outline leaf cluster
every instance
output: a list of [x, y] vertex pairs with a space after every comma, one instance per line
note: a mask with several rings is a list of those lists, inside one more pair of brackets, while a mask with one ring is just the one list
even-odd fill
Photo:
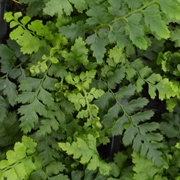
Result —
[[[55, 0], [18, 0], [22, 7], [22, 12], [9, 11], [4, 16], [11, 29], [7, 43], [0, 45], [0, 160], [0, 179], [29, 179], [56, 180], [61, 179], [84, 180], [125, 180], [129, 179], [139, 180], [150, 179], [175, 180], [179, 179], [179, 160], [180, 150], [179, 146], [180, 136], [179, 131], [180, 111], [179, 96], [180, 56], [178, 48], [180, 47], [180, 4], [179, 0], [109, 0], [105, 1], [99, 0], [65, 0], [61, 1]], [[108, 158], [103, 157], [101, 147], [106, 154]], [[117, 138], [119, 142], [113, 142]], [[109, 152], [107, 147], [111, 147]]]

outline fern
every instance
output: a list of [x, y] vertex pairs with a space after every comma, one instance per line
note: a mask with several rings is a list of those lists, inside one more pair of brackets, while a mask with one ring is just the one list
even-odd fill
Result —
[[[160, 0], [155, 5], [155, 1], [147, 2], [143, 4], [138, 0], [135, 4], [138, 4], [137, 9], [130, 11], [130, 9], [125, 8], [124, 12], [115, 14], [120, 8], [125, 7], [128, 2], [118, 3], [109, 0], [109, 4], [104, 2], [104, 7], [102, 10], [98, 4], [86, 12], [89, 17], [87, 20], [87, 24], [91, 27], [100, 23], [101, 25], [94, 28], [95, 34], [90, 35], [87, 39], [87, 43], [91, 45], [91, 49], [95, 52], [93, 54], [97, 59], [98, 63], [102, 63], [102, 61], [105, 51], [105, 46], [110, 42], [116, 43], [120, 48], [123, 44], [127, 47], [130, 43], [129, 39], [138, 47], [141, 49], [147, 49], [147, 41], [145, 38], [145, 29], [139, 27], [144, 27], [144, 22], [147, 26], [149, 31], [153, 34], [157, 35], [161, 38], [165, 38], [165, 39], [169, 38], [170, 33], [166, 25], [162, 19], [159, 7], [163, 9], [163, 13], [167, 13], [170, 14], [170, 18], [174, 19], [174, 18], [178, 20], [179, 16], [173, 16], [170, 9], [166, 10], [167, 3], [165, 7]], [[125, 31], [122, 27], [120, 31], [116, 26], [117, 22], [123, 26], [120, 26], [125, 27]], [[71, 28], [80, 29], [80, 24], [73, 24]], [[65, 26], [63, 27], [61, 32], [66, 36]], [[106, 33], [101, 35], [101, 29], [106, 29]], [[173, 8], [175, 12], [179, 13], [177, 8]], [[108, 18], [107, 13], [111, 13], [111, 17]], [[155, 21], [158, 21], [159, 26], [157, 27]], [[174, 1], [172, 6], [177, 7]], [[129, 37], [124, 33], [128, 33]], [[78, 31], [74, 31], [75, 34]], [[110, 28], [106, 27], [109, 25]], [[127, 21], [124, 20], [127, 18]], [[107, 7], [110, 5], [108, 9]], [[105, 18], [98, 18], [103, 17]], [[139, 20], [144, 19], [141, 21]], [[82, 22], [81, 25], [82, 28]]]
[[174, 112], [168, 113], [166, 113], [162, 114], [162, 118], [165, 120], [160, 124], [160, 129], [162, 133], [163, 134], [168, 137], [171, 138], [175, 138], [179, 139], [180, 138], [179, 133], [179, 124], [178, 126], [179, 122], [179, 103], [178, 103], [174, 110]]
[[[109, 103], [108, 99], [112, 99], [113, 95], [116, 102], [116, 104], [109, 109], [107, 115], [106, 113], [103, 117], [103, 122], [106, 128], [107, 127], [112, 126], [112, 136], [122, 134], [124, 129], [126, 130], [124, 134], [123, 140], [123, 144], [126, 146], [133, 144], [133, 149], [137, 152], [141, 151], [142, 149], [142, 156], [146, 156], [154, 162], [157, 166], [161, 166], [163, 165], [162, 154], [159, 150], [156, 150], [160, 147], [155, 143], [151, 145], [151, 141], [155, 142], [155, 141], [159, 142], [164, 138], [158, 133], [150, 133], [155, 130], [159, 127], [159, 123], [146, 123], [139, 125], [139, 123], [141, 123], [145, 121], [150, 119], [153, 115], [154, 114], [152, 111], [138, 112], [139, 113], [132, 115], [133, 111], [137, 111], [147, 105], [148, 101], [147, 99], [143, 98], [138, 98], [137, 100], [133, 100], [127, 104], [125, 105], [120, 104], [122, 103], [123, 99], [127, 98], [128, 99], [133, 95], [134, 95], [136, 87], [131, 85], [127, 86], [129, 87], [124, 87], [120, 89], [117, 93], [113, 93], [110, 88], [109, 91], [113, 94], [108, 98], [107, 98], [105, 103]], [[122, 117], [118, 117], [120, 113], [123, 113]], [[103, 103], [103, 107], [100, 106], [101, 109], [105, 108]], [[99, 100], [99, 101], [104, 98], [102, 96]]]
[[88, 163], [87, 169], [92, 170], [96, 170], [94, 169], [99, 168], [100, 172], [100, 173], [105, 175], [108, 174], [110, 169], [111, 169], [109, 165], [103, 161], [104, 160], [99, 159], [97, 150], [96, 149], [96, 143], [95, 139], [92, 135], [88, 135], [87, 138], [87, 144], [83, 139], [77, 138], [77, 142], [75, 142], [71, 145], [68, 143], [59, 143], [59, 146], [70, 155], [73, 155], [73, 158], [76, 159], [81, 158], [80, 162], [83, 164], [87, 164]]
[[33, 157], [35, 157], [36, 149], [35, 149], [37, 144], [33, 142], [34, 141], [30, 138], [25, 136], [23, 136], [22, 141], [22, 143], [18, 142], [17, 141], [14, 147], [14, 151], [10, 150], [6, 153], [7, 159], [8, 160], [4, 160], [0, 161], [0, 169], [1, 179], [4, 179], [5, 176], [8, 180], [15, 179], [25, 179], [29, 176], [32, 171], [36, 170], [38, 164], [39, 164], [38, 160], [35, 162], [32, 161]]
[[[98, 0], [66, 0], [62, 1], [54, 0], [45, 0], [41, 1], [31, 0], [19, 0], [20, 5], [16, 4], [13, 8], [9, 3], [11, 10], [4, 15], [11, 29], [10, 38], [5, 45], [0, 44], [0, 133], [0, 179], [78, 179], [94, 180], [103, 179], [111, 180], [116, 179], [166, 179], [173, 180], [179, 178], [179, 97], [179, 36], [180, 2], [176, 0], [110, 0], [106, 1]], [[110, 153], [115, 156], [102, 159], [99, 145], [104, 150], [111, 145], [113, 136], [122, 136], [121, 142], [116, 142], [117, 150]], [[16, 12], [19, 6], [22, 12]], [[165, 108], [171, 112], [166, 112]]]
[[134, 174], [133, 179], [140, 179], [144, 180], [145, 179], [159, 179], [159, 180], [161, 179], [166, 180], [167, 178], [161, 176], [162, 173], [160, 169], [154, 166], [154, 164], [152, 162], [145, 159], [141, 157], [136, 153], [135, 152], [132, 154], [133, 158], [133, 162], [135, 165], [133, 169], [134, 170], [136, 174]]
[[[22, 130], [26, 133], [30, 131], [34, 126], [34, 123], [37, 123], [39, 118], [38, 117], [37, 113], [46, 117], [47, 115], [47, 110], [46, 110], [44, 105], [41, 103], [37, 97], [38, 93], [40, 92], [40, 88], [39, 87], [41, 82], [42, 81], [38, 79], [36, 80], [40, 83], [36, 84], [36, 88], [30, 85], [34, 83], [34, 78], [30, 78], [30, 79], [25, 80], [21, 83], [20, 88], [22, 90], [26, 90], [35, 88], [36, 91], [34, 93], [30, 92], [25, 93], [19, 96], [17, 100], [19, 102], [23, 102], [25, 103], [30, 102], [30, 104], [24, 105], [19, 108], [19, 112], [22, 116], [23, 115], [20, 120], [21, 120], [22, 124], [21, 123]], [[24, 96], [26, 96], [26, 99], [24, 99]], [[29, 80], [30, 84], [28, 82]], [[23, 85], [26, 84], [26, 86]], [[25, 89], [22, 88], [24, 87]]]

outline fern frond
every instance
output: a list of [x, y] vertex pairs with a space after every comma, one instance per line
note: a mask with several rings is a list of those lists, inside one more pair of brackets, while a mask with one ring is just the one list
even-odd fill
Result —
[[[48, 87], [49, 82], [54, 83], [50, 80], [51, 78], [45, 75], [43, 79], [33, 78], [28, 78], [22, 81], [20, 85], [19, 84], [19, 89], [26, 92], [21, 93], [23, 94], [18, 95], [17, 101], [24, 104], [18, 110], [18, 111], [22, 116], [20, 119], [21, 123], [21, 127], [23, 131], [27, 133], [28, 132], [34, 127], [34, 123], [37, 123], [39, 119], [38, 115], [48, 118], [48, 114], [46, 108], [48, 107], [52, 108], [55, 104], [54, 103], [54, 98], [53, 98], [51, 93], [50, 93], [42, 87]], [[49, 124], [49, 122], [44, 122], [45, 124]], [[51, 90], [55, 90], [52, 86]], [[57, 82], [56, 78], [55, 80], [55, 84]], [[48, 82], [47, 78], [50, 78]], [[50, 132], [49, 130], [45, 132]]]
[[[45, 136], [38, 137], [34, 138], [36, 139], [38, 143], [37, 148], [38, 155], [38, 159], [40, 159], [42, 163], [41, 163], [43, 167], [45, 167], [52, 162], [59, 158], [60, 154], [59, 153], [60, 147], [59, 149], [58, 143], [55, 138], [57, 138], [56, 134], [55, 136], [46, 134]], [[52, 132], [51, 134], [53, 134]]]
[[108, 79], [108, 85], [110, 89], [115, 89], [118, 83], [119, 84], [120, 84], [122, 80], [125, 76], [125, 69], [123, 68], [119, 68], [115, 70], [115, 72], [110, 71], [107, 75]]
[[179, 111], [180, 103], [178, 102], [174, 110], [174, 112], [168, 113], [166, 113], [162, 114], [163, 122], [160, 123], [160, 129], [162, 134], [170, 138], [176, 138], [180, 139], [179, 127], [180, 119], [180, 115]]
[[[153, 111], [150, 111], [138, 112], [134, 114], [133, 113], [141, 109], [145, 106], [147, 105], [148, 101], [146, 98], [140, 98], [133, 100], [126, 104], [125, 105], [121, 104], [123, 100], [123, 99], [128, 98], [128, 99], [134, 94], [135, 90], [135, 86], [129, 85], [129, 86], [121, 88], [117, 93], [112, 93], [113, 96], [116, 101], [116, 104], [109, 109], [107, 113], [103, 116], [103, 123], [105, 127], [112, 126], [112, 134], [113, 136], [117, 135], [122, 134], [125, 129], [125, 131], [123, 137], [123, 144], [126, 146], [133, 144], [133, 149], [138, 152], [144, 152], [143, 156], [148, 158], [152, 160], [157, 166], [162, 166], [163, 162], [162, 156], [162, 152], [157, 149], [161, 148], [155, 144], [163, 140], [163, 136], [157, 133], [156, 133], [152, 131], [156, 131], [159, 127], [159, 124], [154, 122], [150, 123], [143, 123], [143, 122], [148, 120], [154, 115]], [[122, 114], [121, 118], [118, 114]], [[146, 146], [146, 150], [144, 149]]]
[[55, 161], [51, 163], [46, 167], [46, 172], [48, 176], [51, 176], [59, 174], [59, 172], [62, 172], [66, 169], [64, 164], [61, 163], [63, 162], [57, 162]]
[[74, 160], [75, 159], [82, 159], [79, 161], [83, 164], [88, 164], [87, 169], [92, 170], [94, 170], [99, 167], [100, 173], [105, 175], [108, 174], [111, 168], [109, 165], [99, 158], [99, 156], [96, 147], [96, 140], [93, 136], [89, 134], [87, 137], [87, 141], [82, 140], [84, 139], [78, 138], [77, 137], [77, 142], [73, 142], [72, 145], [68, 143], [59, 143], [60, 148], [61, 148], [68, 153], [66, 154], [73, 155]]
[[[149, 88], [148, 91], [148, 92], [152, 99], [154, 99], [156, 96], [156, 90], [160, 91], [159, 92], [159, 99], [163, 100], [164, 99], [168, 99], [175, 96], [179, 94], [176, 89], [172, 88], [175, 86], [172, 86], [172, 82], [168, 81], [170, 80], [166, 78], [164, 78], [159, 74], [157, 74], [153, 73], [152, 69], [147, 66], [144, 66], [141, 60], [139, 59], [137, 59], [131, 63], [131, 65], [129, 64], [136, 72], [133, 73], [135, 74], [129, 77], [130, 78], [129, 80], [133, 77], [137, 77], [136, 86], [137, 84], [137, 92], [141, 92], [143, 88], [141, 87], [146, 83], [147, 83]], [[128, 73], [129, 69], [128, 70], [126, 73]]]
[[30, 138], [25, 136], [23, 136], [22, 141], [22, 143], [18, 142], [16, 142], [14, 146], [14, 150], [8, 150], [6, 154], [7, 160], [4, 160], [0, 161], [0, 175], [1, 179], [7, 178], [7, 180], [18, 179], [27, 179], [32, 171], [36, 170], [36, 163], [33, 162], [33, 158], [37, 159], [36, 158], [36, 148], [37, 144]]
[[18, 92], [17, 93], [17, 88], [16, 84], [12, 82], [7, 78], [6, 79], [2, 79], [0, 80], [0, 84], [1, 88], [0, 89], [3, 93], [3, 95], [7, 96], [7, 98], [10, 104], [13, 106], [17, 103], [16, 100]]
[[161, 169], [157, 168], [152, 162], [138, 155], [137, 153], [133, 152], [132, 156], [133, 158], [133, 162], [135, 165], [133, 168], [133, 169], [135, 173], [133, 177], [134, 180], [140, 179], [138, 180], [150, 179], [148, 178], [159, 180], [157, 179], [162, 180], [167, 180], [167, 178], [165, 177], [160, 176], [163, 174]]

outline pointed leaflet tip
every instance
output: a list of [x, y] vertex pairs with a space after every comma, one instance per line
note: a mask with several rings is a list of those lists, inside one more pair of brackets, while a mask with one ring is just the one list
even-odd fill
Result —
[[90, 36], [86, 39], [86, 43], [90, 45], [92, 52], [93, 50], [93, 55], [96, 59], [98, 64], [102, 64], [104, 55], [106, 51], [105, 45], [106, 46], [108, 44], [108, 40], [107, 39], [103, 39], [99, 38], [96, 34], [94, 34]]

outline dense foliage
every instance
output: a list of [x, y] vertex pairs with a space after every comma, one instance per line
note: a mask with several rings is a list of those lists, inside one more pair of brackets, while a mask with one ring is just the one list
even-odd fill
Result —
[[[5, 14], [5, 18], [11, 28], [11, 32], [6, 44], [0, 45], [0, 138], [0, 180], [19, 180], [23, 179], [36, 180], [82, 180], [129, 180], [180, 180], [180, 158], [180, 105], [179, 101], [180, 93], [179, 89], [180, 83], [180, 0], [174, 0], [47, 0], [19, 0], [18, 8]], [[121, 137], [119, 151], [106, 158], [100, 153], [106, 151], [107, 145], [116, 136]]]

